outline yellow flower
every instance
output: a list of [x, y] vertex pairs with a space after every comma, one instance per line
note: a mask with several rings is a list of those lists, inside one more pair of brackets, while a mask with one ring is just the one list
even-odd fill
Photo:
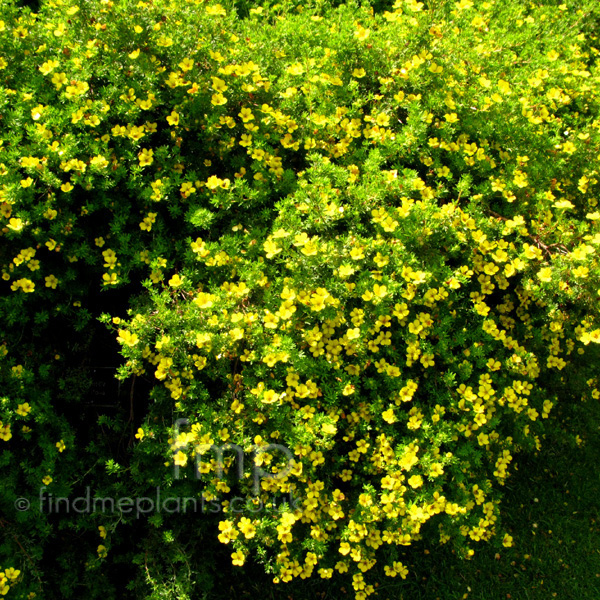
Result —
[[350, 257], [354, 260], [361, 260], [365, 258], [364, 252], [362, 248], [358, 247], [352, 248], [352, 249], [350, 253]]
[[14, 218], [14, 217], [9, 220], [8, 228], [13, 230], [14, 231], [20, 231], [23, 227], [24, 223], [23, 222], [20, 218]]
[[232, 564], [235, 566], [241, 566], [244, 564], [245, 560], [245, 556], [241, 551], [237, 551], [231, 554], [232, 560]]
[[239, 340], [243, 338], [244, 336], [244, 329], [240, 328], [233, 328], [229, 333], [233, 341]]
[[182, 70], [182, 71], [186, 72], [192, 69], [194, 65], [194, 64], [193, 60], [189, 58], [185, 58], [183, 61], [178, 64], [178, 65]]
[[247, 108], [242, 108], [239, 114], [239, 115], [244, 123], [246, 123], [255, 118], [253, 114], [252, 113], [251, 109]]
[[558, 201], [554, 203], [554, 207], [561, 209], [571, 209], [575, 208], [575, 205], [569, 201], [564, 199]]
[[505, 534], [503, 540], [503, 546], [507, 547], [511, 547], [513, 544], [513, 538], [509, 534]]
[[60, 453], [62, 453], [66, 447], [66, 446], [63, 440], [61, 439], [60, 441], [55, 444], [55, 445]]
[[102, 252], [103, 257], [105, 261], [104, 266], [112, 269], [115, 267], [117, 261], [117, 257], [114, 251], [110, 248]]
[[19, 415], [25, 417], [31, 410], [30, 404], [26, 402], [18, 405], [16, 412]]
[[150, 212], [143, 220], [139, 225], [140, 229], [146, 231], [151, 231], [153, 223], [155, 222], [155, 219], [158, 213], [154, 213]]
[[51, 275], [45, 277], [45, 286], [50, 288], [55, 290], [59, 281], [55, 276], [51, 274]]
[[392, 408], [390, 408], [382, 413], [382, 417], [387, 423], [392, 424], [397, 421], [397, 419]]
[[191, 194], [196, 192], [196, 188], [189, 182], [184, 182], [181, 187], [180, 190], [181, 195], [185, 198], [189, 197]]
[[140, 167], [144, 167], [153, 163], [154, 159], [153, 158], [153, 149], [142, 149], [138, 155]]
[[107, 535], [106, 528], [103, 526], [99, 526], [98, 528], [100, 537], [104, 539], [105, 537], [106, 539]]
[[262, 245], [266, 253], [266, 259], [270, 259], [277, 254], [283, 250], [272, 240], [268, 240]]
[[265, 391], [263, 397], [261, 398], [261, 402], [265, 404], [272, 404], [278, 401], [280, 397], [274, 390], [269, 389]]
[[136, 103], [140, 108], [144, 110], [148, 110], [152, 107], [152, 103], [155, 98], [156, 97], [152, 94], [148, 94], [148, 98], [145, 100], [138, 99], [137, 98]]
[[368, 38], [370, 34], [370, 30], [365, 28], [360, 25], [358, 25], [357, 29], [354, 33], [354, 36], [360, 41], [364, 41]]
[[34, 291], [35, 285], [30, 279], [23, 278], [14, 282], [11, 287], [11, 291], [15, 291], [20, 288], [23, 292], [27, 293], [31, 293]]
[[579, 278], [584, 278], [588, 277], [589, 273], [589, 267], [579, 266], [573, 270], [572, 273], [574, 277]]
[[340, 278], [345, 278], [351, 275], [355, 272], [355, 270], [352, 266], [346, 265], [342, 265], [338, 270], [338, 274]]
[[117, 341], [122, 344], [132, 347], [136, 345], [139, 341], [137, 334], [130, 332], [126, 330], [120, 329], [118, 332], [119, 334], [117, 338]]
[[346, 335], [348, 340], [352, 340], [357, 339], [360, 337], [360, 328], [358, 327], [354, 327], [356, 328], [352, 328], [348, 329]]
[[242, 517], [238, 525], [240, 530], [244, 535], [246, 539], [250, 539], [254, 537], [256, 533], [256, 527], [252, 523], [247, 517]]
[[[382, 112], [378, 114], [375, 121], [377, 125], [381, 126], [382, 127], [386, 127], [389, 125], [390, 121], [390, 116]], [[397, 173], [396, 171], [396, 175], [397, 177]]]
[[337, 428], [332, 424], [331, 424], [326, 423], [321, 426], [323, 433], [330, 435], [335, 435], [337, 432]]
[[255, 395], [259, 395], [264, 389], [264, 384], [263, 382], [259, 382], [256, 387], [251, 389], [250, 392]]
[[114, 285], [118, 283], [118, 279], [116, 273], [104, 273], [102, 277], [103, 279], [103, 285]]
[[305, 245], [309, 240], [308, 235], [304, 232], [301, 233], [296, 235], [293, 244], [300, 247]]
[[317, 243], [313, 240], [311, 240], [303, 247], [301, 251], [304, 255], [309, 256], [313, 256], [317, 254], [318, 252], [318, 248]]
[[366, 74], [366, 73], [365, 69], [361, 68], [358, 68], [353, 70], [352, 75], [353, 77], [360, 78], [364, 77]]
[[546, 267], [541, 269], [540, 270], [537, 274], [537, 276], [541, 281], [546, 282], [550, 282], [552, 278], [552, 270], [550, 267]]
[[287, 73], [291, 75], [302, 75], [304, 72], [304, 67], [299, 63], [295, 63], [287, 68]]
[[215, 91], [216, 92], [221, 93], [227, 90], [229, 88], [228, 87], [225, 82], [221, 79], [217, 77], [212, 77], [212, 86]]
[[218, 526], [220, 532], [221, 532], [218, 536], [218, 538], [221, 543], [228, 544], [232, 539], [236, 539], [239, 534], [234, 528], [234, 524], [230, 521], [226, 520], [227, 521], [221, 521]]
[[166, 119], [169, 124], [170, 125], [175, 126], [179, 124], [179, 114], [174, 110], [173, 110], [170, 115], [166, 117]]
[[106, 168], [109, 164], [107, 160], [104, 156], [100, 155], [96, 155], [98, 156], [94, 156], [90, 161], [90, 164], [98, 168]]
[[224, 105], [227, 101], [227, 100], [220, 92], [215, 94], [213, 94], [211, 99], [211, 103], [216, 106]]
[[206, 185], [209, 189], [213, 190], [220, 186], [221, 182], [221, 180], [217, 177], [213, 175], [213, 176], [209, 177], [207, 181], [206, 180]]
[[340, 544], [339, 551], [342, 555], [347, 555], [351, 550], [351, 548], [348, 542], [343, 542]]
[[206, 11], [208, 15], [215, 16], [226, 16], [226, 10], [219, 4], [215, 4], [217, 5], [210, 5], [206, 7]]
[[210, 294], [202, 292], [192, 301], [201, 308], [208, 308], [212, 306], [214, 297]]
[[56, 89], [60, 89], [63, 85], [65, 85], [67, 81], [67, 77], [65, 73], [55, 73], [52, 78], [52, 83], [55, 85]]
[[501, 92], [505, 94], [510, 94], [510, 83], [502, 79], [498, 81], [498, 86]]
[[31, 111], [32, 119], [36, 121], [40, 119], [42, 113], [45, 107], [43, 105], [39, 105], [30, 110]]
[[386, 296], [387, 292], [387, 286], [383, 285], [375, 284], [373, 290], [374, 295], [379, 298], [383, 298]]
[[139, 439], [141, 441], [143, 438], [145, 434], [143, 429], [142, 428], [138, 428], [136, 435], [135, 433], [135, 438]]
[[423, 480], [421, 476], [419, 475], [413, 475], [407, 481], [409, 485], [413, 488], [417, 488], [422, 486], [423, 484]]
[[51, 476], [47, 475], [46, 476], [42, 478], [42, 482], [47, 486], [53, 481], [53, 478]]
[[439, 463], [433, 463], [430, 468], [430, 476], [432, 477], [436, 477], [443, 474], [444, 472], [442, 465]]
[[182, 451], [179, 451], [175, 454], [174, 459], [174, 464], [177, 466], [186, 466], [188, 458], [187, 457]]
[[7, 579], [13, 580], [13, 581], [17, 579], [21, 573], [21, 571], [10, 567], [6, 569], [5, 568], [4, 574]]
[[59, 66], [59, 62], [54, 60], [49, 60], [41, 65], [38, 69], [43, 75], [47, 75], [52, 72], [55, 68]]
[[513, 182], [520, 188], [525, 187], [528, 185], [527, 174], [524, 172], [517, 169], [518, 170], [515, 170], [513, 178]]
[[53, 33], [57, 38], [65, 34], [66, 28], [65, 24], [61, 22], [61, 23], [58, 24], [57, 29], [55, 29]]
[[1, 422], [0, 423], [0, 439], [5, 440], [3, 441], [8, 441], [12, 438], [12, 434], [10, 430], [10, 424], [7, 424], [3, 426]]
[[279, 319], [280, 318], [275, 315], [268, 312], [267, 311], [264, 317], [264, 326], [265, 328], [276, 329], [278, 325]]
[[172, 277], [168, 282], [171, 287], [178, 287], [182, 285], [183, 281], [184, 278], [179, 276], [179, 274], [176, 274], [172, 276]]

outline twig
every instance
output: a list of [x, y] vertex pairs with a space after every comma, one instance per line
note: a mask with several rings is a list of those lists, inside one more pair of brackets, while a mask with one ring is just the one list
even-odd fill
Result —
[[[530, 234], [526, 234], [526, 238], [527, 237], [533, 241], [538, 247], [542, 249], [550, 256], [553, 255], [549, 248], [557, 248], [561, 254], [569, 254], [569, 250], [561, 243], [558, 243], [547, 245], [542, 242], [539, 235], [534, 236]], [[509, 219], [489, 209], [488, 210], [489, 214], [504, 221], [508, 221]]]
[[[15, 533], [11, 533], [14, 540], [20, 548], [22, 552], [26, 557], [32, 566], [32, 570], [34, 571], [40, 585], [42, 585], [42, 582], [33, 560], [21, 543]], [[0, 519], [0, 525], [2, 528], [6, 528], [7, 521]]]

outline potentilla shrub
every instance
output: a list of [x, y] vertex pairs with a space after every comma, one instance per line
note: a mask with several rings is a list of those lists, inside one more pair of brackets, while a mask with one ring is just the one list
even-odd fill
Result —
[[[42, 511], [15, 518], [13, 504], [19, 496], [35, 496], [40, 486], [67, 496], [84, 480], [106, 494], [144, 495], [152, 484], [187, 490], [219, 513], [215, 529], [199, 524], [203, 534], [226, 546], [236, 567], [255, 556], [277, 583], [347, 574], [359, 600], [374, 592], [373, 568], [383, 563], [385, 576], [406, 578], [408, 571], [398, 556], [416, 540], [451, 545], [468, 558], [483, 541], [511, 546], [512, 537], [499, 522], [502, 488], [522, 451], [542, 452], [549, 433], [582, 444], [574, 419], [582, 400], [600, 398], [595, 366], [600, 342], [598, 248], [600, 244], [597, 159], [600, 122], [593, 3], [575, 9], [515, 2], [400, 2], [375, 12], [367, 6], [256, 5], [242, 21], [231, 6], [190, 2], [47, 2], [36, 15], [8, 4], [0, 12], [2, 134], [0, 160], [2, 299], [4, 396], [0, 410], [7, 521], [17, 537], [4, 545], [2, 591], [44, 589], [44, 553], [57, 529], [86, 533], [84, 570], [99, 595], [110, 592], [96, 584], [104, 570], [125, 559], [140, 565], [140, 579], [159, 597], [183, 597], [201, 586], [181, 564], [198, 566], [201, 543], [188, 540], [190, 514], [156, 515], [143, 524], [129, 515], [50, 520]], [[101, 313], [122, 353], [121, 379], [142, 380], [152, 387], [127, 448], [116, 463], [103, 426], [118, 434], [134, 424], [133, 410], [82, 425], [78, 410], [89, 391], [64, 375]], [[47, 334], [58, 321], [70, 327], [65, 360]], [[149, 564], [178, 565], [172, 581], [149, 575]], [[78, 571], [72, 550], [58, 550], [64, 570]], [[35, 555], [18, 546], [27, 530]], [[118, 308], [101, 299], [121, 289]]]

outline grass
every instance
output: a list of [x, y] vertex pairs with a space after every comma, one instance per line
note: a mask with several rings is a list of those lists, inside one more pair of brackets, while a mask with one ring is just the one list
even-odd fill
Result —
[[[600, 403], [596, 403], [580, 423], [580, 434], [585, 442], [581, 448], [571, 448], [548, 441], [539, 456], [519, 457], [518, 469], [507, 482], [503, 507], [503, 525], [514, 537], [514, 547], [497, 550], [489, 544], [481, 544], [472, 560], [460, 561], [448, 548], [415, 545], [406, 549], [403, 561], [411, 570], [405, 581], [381, 576], [373, 598], [381, 600], [513, 600], [595, 600], [600, 599], [600, 436]], [[250, 565], [243, 572], [226, 565], [216, 577], [222, 581], [219, 590], [206, 598], [234, 600], [259, 597], [263, 600], [325, 600], [354, 598], [353, 590], [347, 581], [315, 579], [275, 585], [269, 577]]]

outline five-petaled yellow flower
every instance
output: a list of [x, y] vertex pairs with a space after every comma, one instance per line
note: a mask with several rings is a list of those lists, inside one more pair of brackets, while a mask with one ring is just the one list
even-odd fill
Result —
[[140, 167], [144, 167], [152, 164], [154, 160], [153, 155], [153, 149], [142, 149], [138, 155]]
[[174, 110], [173, 110], [170, 115], [166, 117], [166, 119], [169, 124], [170, 125], [175, 126], [179, 124], [179, 114]]

